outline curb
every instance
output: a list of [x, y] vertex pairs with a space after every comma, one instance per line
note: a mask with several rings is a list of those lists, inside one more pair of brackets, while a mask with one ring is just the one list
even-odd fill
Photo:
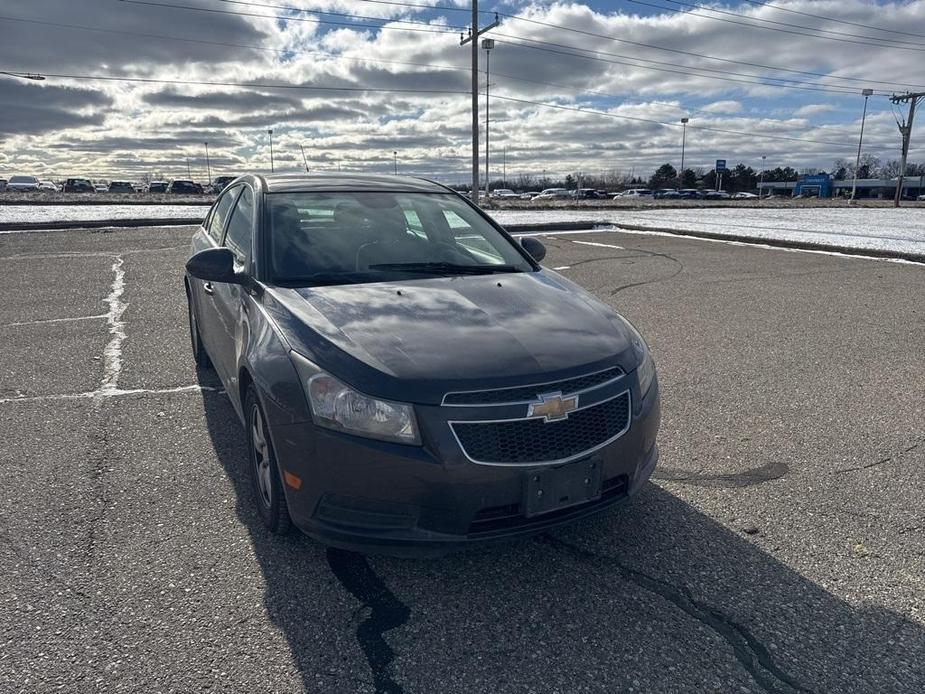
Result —
[[48, 222], [12, 222], [0, 223], [0, 231], [39, 231], [81, 229], [96, 229], [108, 227], [143, 227], [166, 226], [195, 226], [201, 224], [204, 217], [196, 217], [194, 218], [166, 218], [144, 219], [124, 219]]
[[901, 251], [890, 249], [869, 249], [847, 246], [786, 239], [767, 239], [731, 234], [684, 230], [617, 223], [610, 223], [609, 226], [630, 231], [655, 232], [681, 237], [734, 242], [753, 245], [759, 245], [798, 250], [817, 251], [884, 259], [896, 259], [919, 263], [925, 263], [925, 253], [920, 253]]

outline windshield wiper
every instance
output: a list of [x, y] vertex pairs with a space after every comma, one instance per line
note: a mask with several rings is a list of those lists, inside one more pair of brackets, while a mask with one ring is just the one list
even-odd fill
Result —
[[392, 263], [374, 264], [369, 266], [369, 270], [390, 270], [426, 274], [485, 274], [519, 272], [523, 272], [523, 269], [517, 266], [504, 264], [492, 265], [469, 265], [444, 262], [411, 262], [407, 263]]

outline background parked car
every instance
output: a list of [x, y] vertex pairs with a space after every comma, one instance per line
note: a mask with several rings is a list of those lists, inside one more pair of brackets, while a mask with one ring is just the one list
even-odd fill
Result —
[[703, 197], [703, 193], [698, 189], [681, 189], [679, 192], [681, 199], [700, 199]]
[[95, 192], [95, 188], [90, 179], [82, 178], [67, 178], [63, 187], [63, 192], [68, 193], [80, 193]]
[[153, 181], [148, 185], [147, 192], [150, 193], [166, 193], [169, 185], [169, 183], [165, 181]]
[[919, 195], [916, 199], [919, 201], [925, 201], [925, 194], [921, 194], [923, 195]]
[[202, 194], [203, 190], [201, 185], [192, 181], [176, 179], [170, 182], [166, 192], [170, 194]]
[[134, 193], [135, 191], [134, 186], [129, 181], [113, 181], [109, 184], [107, 193]]
[[237, 176], [218, 176], [213, 181], [210, 187], [213, 194], [220, 194]]
[[570, 191], [570, 197], [574, 199], [599, 199], [602, 197], [595, 189], [582, 188], [575, 191]]
[[680, 199], [681, 195], [679, 191], [675, 189], [664, 188], [654, 191], [653, 198], [658, 199]]
[[4, 179], [0, 178], [0, 192], [2, 192], [6, 189], [7, 181], [8, 180]]
[[520, 199], [527, 200], [531, 200], [541, 193], [538, 191], [530, 191], [519, 194]]
[[52, 192], [59, 192], [59, 188], [54, 182], [47, 180], [43, 180], [39, 182], [39, 188], [41, 191]]
[[731, 196], [734, 199], [757, 199], [758, 195], [751, 193], [742, 191], [736, 193]]
[[37, 178], [33, 176], [23, 175], [14, 175], [9, 180], [6, 187], [6, 192], [33, 192], [39, 190], [39, 182]]
[[93, 180], [92, 183], [94, 187], [95, 192], [108, 192], [109, 181], [105, 180]]
[[491, 197], [496, 199], [511, 198], [515, 198], [519, 197], [517, 193], [510, 189], [496, 189], [493, 191], [491, 191]]
[[534, 198], [534, 200], [538, 199], [542, 200], [547, 199], [569, 199], [569, 191], [564, 188], [550, 188], [544, 190]]
[[731, 197], [729, 193], [725, 191], [708, 191], [703, 194], [703, 199], [710, 200], [727, 200]]
[[625, 191], [614, 196], [614, 199], [625, 197], [635, 198], [636, 197], [649, 197], [653, 195], [652, 191], [649, 189], [639, 188], [641, 189], [630, 189]]

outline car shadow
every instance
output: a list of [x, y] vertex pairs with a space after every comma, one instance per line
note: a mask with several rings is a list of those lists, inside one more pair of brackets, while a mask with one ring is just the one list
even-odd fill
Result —
[[[531, 540], [508, 543], [427, 560], [403, 560], [328, 549], [296, 532], [280, 538], [266, 532], [254, 510], [243, 430], [227, 398], [218, 392], [203, 394], [205, 420], [217, 459], [236, 491], [236, 514], [249, 533], [266, 586], [264, 600], [267, 615], [285, 636], [305, 691], [445, 692], [460, 691], [630, 691], [893, 692], [925, 690], [925, 628], [901, 614], [878, 606], [847, 603], [761, 549], [750, 539], [726, 528], [683, 500], [652, 483], [631, 503], [609, 514]], [[201, 383], [214, 385], [214, 375], [202, 371]]]

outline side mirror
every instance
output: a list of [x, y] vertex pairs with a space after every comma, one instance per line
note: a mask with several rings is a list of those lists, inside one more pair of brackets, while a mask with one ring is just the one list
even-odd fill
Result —
[[227, 248], [221, 247], [202, 250], [191, 257], [187, 262], [185, 267], [188, 274], [200, 280], [232, 284], [244, 284], [246, 275], [234, 271], [234, 253]]
[[540, 262], [546, 257], [546, 248], [541, 242], [534, 238], [530, 237], [523, 237], [520, 242], [522, 246], [533, 258], [536, 262]]

